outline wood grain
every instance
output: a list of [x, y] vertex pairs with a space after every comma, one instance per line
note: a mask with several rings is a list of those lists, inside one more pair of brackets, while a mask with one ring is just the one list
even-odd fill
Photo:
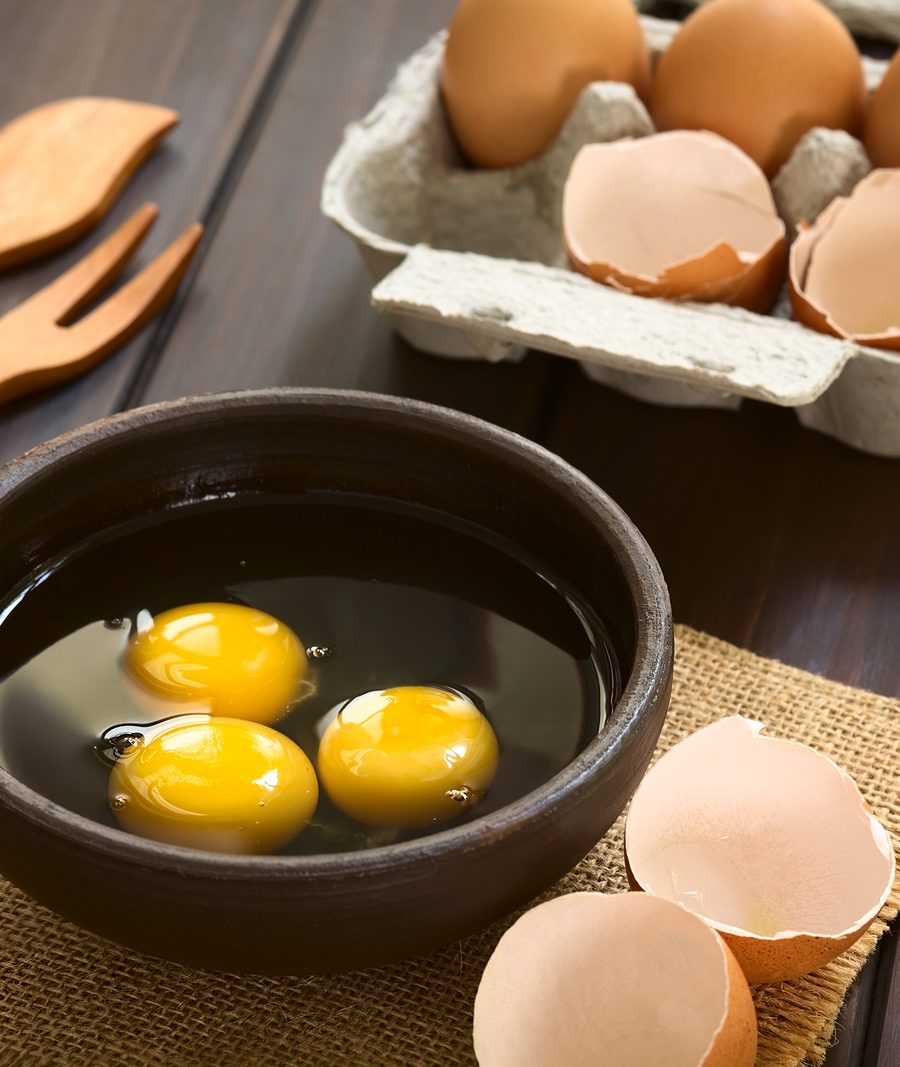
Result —
[[319, 194], [324, 169], [337, 147], [346, 121], [363, 115], [381, 94], [398, 63], [447, 22], [454, 0], [381, 0], [375, 4], [332, 0], [319, 4], [213, 244], [202, 265], [175, 332], [138, 399], [149, 401], [214, 390], [270, 385], [321, 385], [367, 389], [419, 397], [462, 408], [520, 430], [534, 426], [543, 402], [549, 360], [533, 356], [521, 367], [446, 362], [419, 355], [395, 339], [386, 322], [369, 308], [370, 283], [351, 242], [319, 213]]
[[[108, 96], [135, 99], [175, 109], [183, 120], [135, 177], [98, 231], [64, 252], [35, 265], [0, 275], [0, 314], [16, 306], [80, 259], [97, 240], [108, 235], [144, 201], [153, 200], [161, 205], [161, 217], [135, 267], [155, 256], [189, 224], [204, 217], [221, 176], [234, 153], [248, 115], [300, 0], [92, 0], [88, 5], [79, 0], [0, 0], [0, 124], [47, 101], [78, 95]], [[85, 376], [42, 397], [17, 401], [0, 411], [0, 463], [53, 436], [111, 411], [145, 349], [148, 337], [142, 336]]]
[[669, 409], [633, 401], [586, 380], [577, 366], [570, 366], [549, 445], [607, 489], [637, 523], [657, 554], [669, 584], [676, 619], [758, 652], [846, 683], [894, 696], [900, 695], [900, 660], [897, 635], [900, 630], [900, 472], [896, 462], [859, 453], [800, 427], [790, 411], [750, 402], [739, 412]]
[[[900, 1060], [900, 937], [895, 923], [882, 948], [875, 986], [872, 996], [871, 1019], [864, 1056], [860, 1062], [866, 1067], [896, 1067]], [[832, 1067], [830, 1063], [825, 1067]]]
[[880, 946], [868, 961], [850, 988], [837, 1022], [835, 1040], [828, 1052], [825, 1067], [860, 1067], [869, 1035], [869, 1027], [872, 1011], [872, 1001], [881, 955]]

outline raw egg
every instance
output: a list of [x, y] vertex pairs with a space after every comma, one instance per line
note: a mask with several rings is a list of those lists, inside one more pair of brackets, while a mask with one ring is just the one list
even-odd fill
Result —
[[756, 1016], [748, 984], [726, 944], [707, 924], [678, 905], [643, 894], [572, 893], [549, 901], [528, 911], [503, 935], [484, 971], [474, 1005], [474, 1049], [481, 1067], [753, 1067], [757, 1047]]
[[408, 686], [368, 692], [346, 703], [325, 731], [319, 747], [318, 767], [322, 785], [336, 806], [365, 825], [415, 828], [452, 819], [479, 800], [495, 776], [498, 759], [498, 741], [487, 719], [469, 698], [455, 690], [423, 686]]
[[596, 280], [636, 295], [723, 302], [762, 312], [770, 308], [782, 280], [785, 257], [785, 227], [776, 212], [771, 190], [759, 167], [735, 145], [713, 133], [680, 130], [639, 139], [584, 146], [574, 160], [564, 189], [563, 224], [565, 245], [576, 269]]
[[796, 319], [818, 331], [852, 339], [867, 346], [900, 351], [900, 217], [900, 170], [876, 170], [857, 185], [849, 198], [836, 198], [810, 228], [802, 227], [790, 253], [790, 293]]
[[678, 903], [702, 917], [722, 934], [750, 982], [771, 982], [797, 977], [823, 966], [857, 941], [883, 907], [894, 881], [895, 860], [889, 835], [867, 806], [851, 778], [830, 760], [801, 744], [762, 736], [763, 724], [734, 715], [694, 733], [661, 757], [646, 775], [633, 798], [626, 822], [626, 858], [633, 885]]
[[282, 717], [296, 698], [307, 671], [306, 651], [294, 632], [281, 621], [261, 611], [234, 603], [197, 603], [162, 612], [144, 630], [139, 625], [125, 652], [124, 662], [127, 673], [154, 697], [187, 704], [191, 710], [203, 709], [212, 714], [272, 723]]
[[900, 50], [894, 56], [880, 84], [871, 98], [867, 111], [865, 129], [865, 145], [870, 158], [875, 167], [900, 168]]
[[556, 136], [582, 90], [593, 81], [628, 82], [642, 95], [649, 81], [649, 53], [631, 0], [461, 0], [451, 20], [442, 70], [442, 86], [449, 121], [463, 153], [475, 166], [500, 167], [518, 164], [543, 152]]
[[771, 177], [778, 171], [802, 136], [815, 126], [842, 129], [857, 135], [862, 128], [866, 95], [861, 58], [851, 35], [835, 15], [816, 0], [716, 0], [693, 12], [659, 60], [653, 87], [651, 113], [658, 130], [705, 129], [721, 134], [742, 148]]
[[313, 766], [302, 750], [292, 740], [265, 725], [240, 719], [209, 718], [204, 722], [180, 723], [175, 719], [118, 758], [110, 774], [109, 800], [112, 811], [124, 830], [159, 841], [211, 851], [253, 854], [273, 852], [289, 842], [306, 825], [318, 802], [318, 786]]

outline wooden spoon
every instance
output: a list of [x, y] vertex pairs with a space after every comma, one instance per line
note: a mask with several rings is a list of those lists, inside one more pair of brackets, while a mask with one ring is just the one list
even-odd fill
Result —
[[72, 242], [101, 220], [132, 175], [179, 119], [178, 113], [169, 109], [131, 101], [103, 98], [73, 98], [44, 105], [28, 112], [0, 129], [0, 269], [46, 254]]

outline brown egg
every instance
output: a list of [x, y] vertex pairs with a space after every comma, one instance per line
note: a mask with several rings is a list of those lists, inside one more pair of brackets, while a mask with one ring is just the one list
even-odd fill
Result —
[[716, 0], [692, 13], [659, 61], [652, 93], [651, 114], [658, 129], [705, 129], [719, 133], [741, 147], [771, 178], [786, 160], [801, 137], [815, 125], [860, 133], [865, 105], [865, 87], [860, 55], [849, 33], [835, 15], [815, 0]]
[[521, 163], [546, 149], [559, 131], [581, 91], [592, 81], [630, 82], [640, 94], [646, 93], [649, 77], [649, 54], [631, 0], [461, 0], [451, 20], [442, 71], [442, 86], [449, 120], [463, 153], [475, 166], [500, 167]]
[[849, 198], [837, 198], [820, 214], [812, 227], [802, 228], [790, 252], [789, 287], [795, 318], [811, 328], [873, 347], [900, 351], [900, 169], [876, 170], [857, 185]]
[[723, 941], [707, 924], [678, 905], [643, 894], [574, 893], [543, 903], [523, 915], [503, 936], [484, 970], [474, 1006], [474, 1048], [481, 1067], [751, 1067], [758, 1047], [755, 1012], [747, 982]]
[[870, 158], [876, 167], [900, 168], [900, 51], [898, 51], [891, 62], [880, 85], [873, 95], [867, 111], [865, 130], [865, 145]]
[[750, 982], [772, 982], [800, 976], [827, 964], [857, 940], [883, 907], [894, 882], [895, 862], [890, 836], [869, 810], [852, 779], [832, 761], [801, 744], [762, 736], [763, 724], [734, 715], [695, 732], [659, 759], [640, 784], [628, 812], [625, 843], [630, 880], [634, 886], [689, 908], [721, 933]]
[[763, 313], [769, 309], [783, 278], [785, 258], [785, 226], [777, 215], [768, 183], [756, 164], [733, 144], [714, 134], [694, 131], [675, 131], [639, 139], [588, 145], [576, 156], [565, 186], [563, 206], [564, 241], [573, 264], [582, 274], [636, 295], [727, 303]]

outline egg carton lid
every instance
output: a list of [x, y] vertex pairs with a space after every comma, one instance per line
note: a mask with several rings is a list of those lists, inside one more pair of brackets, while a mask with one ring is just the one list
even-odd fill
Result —
[[478, 254], [441, 251], [422, 245], [412, 248], [403, 263], [374, 288], [373, 303], [382, 310], [414, 316], [483, 335], [488, 341], [482, 353], [487, 358], [503, 358], [503, 346], [520, 345], [628, 371], [641, 371], [787, 406], [806, 404], [819, 397], [838, 376], [853, 353], [853, 344], [813, 332], [797, 323], [720, 305], [667, 302], [624, 294], [575, 273], [535, 263], [498, 259]]

